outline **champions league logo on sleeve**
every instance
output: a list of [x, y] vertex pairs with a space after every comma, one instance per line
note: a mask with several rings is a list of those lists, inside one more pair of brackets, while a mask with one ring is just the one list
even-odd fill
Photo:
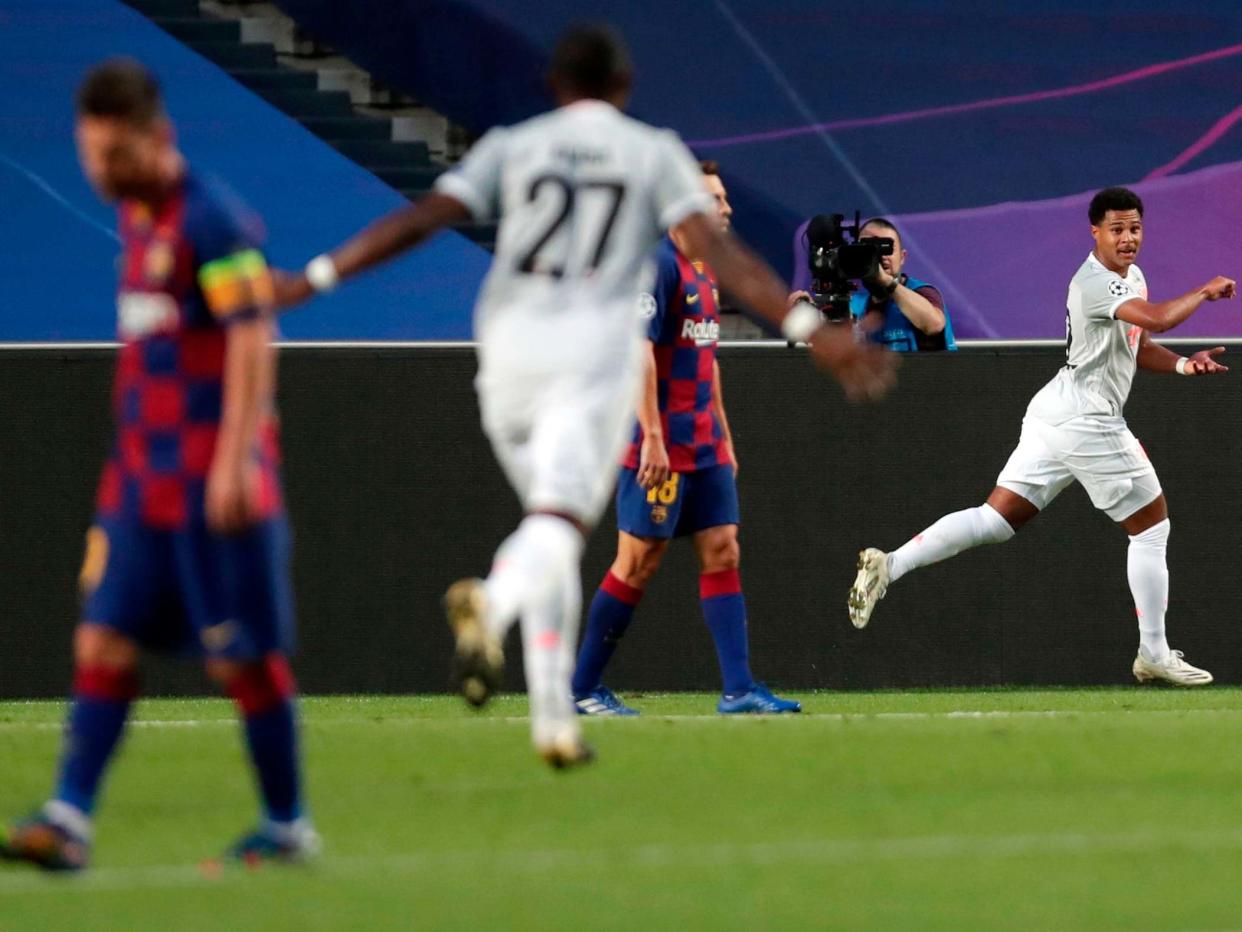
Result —
[[649, 293], [642, 293], [638, 300], [638, 312], [641, 319], [646, 320], [650, 320], [654, 318], [657, 311], [657, 303], [655, 297]]
[[1108, 292], [1114, 297], [1121, 297], [1133, 293], [1131, 287], [1124, 281], [1120, 279], [1112, 279], [1108, 285]]

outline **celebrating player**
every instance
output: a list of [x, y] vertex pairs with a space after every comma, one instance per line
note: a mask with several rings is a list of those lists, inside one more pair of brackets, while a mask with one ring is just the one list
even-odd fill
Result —
[[[603, 671], [628, 627], [645, 588], [658, 569], [672, 537], [690, 535], [701, 567], [700, 592], [703, 614], [714, 639], [723, 678], [723, 695], [717, 707], [722, 714], [800, 712], [800, 704], [776, 697], [753, 677], [749, 667], [746, 609], [739, 576], [738, 503], [735, 482], [736, 460], [724, 406], [716, 349], [720, 325], [715, 279], [710, 267], [687, 257], [681, 236], [675, 230], [660, 244], [655, 289], [640, 300], [649, 341], [643, 353], [644, 375], [636, 428], [618, 480], [617, 509], [619, 530], [617, 556], [593, 599], [573, 681], [574, 700], [580, 715], [635, 715], [601, 680]], [[702, 167], [708, 192], [714, 197], [721, 230], [729, 230], [732, 211], [716, 162], [703, 162]]]
[[302, 807], [293, 680], [288, 661], [293, 623], [288, 571], [289, 538], [277, 472], [270, 282], [261, 248], [261, 226], [233, 197], [192, 173], [179, 152], [154, 78], [137, 62], [116, 59], [92, 70], [79, 90], [76, 139], [84, 172], [104, 199], [118, 201], [122, 252], [118, 331], [122, 341], [114, 391], [117, 440], [103, 472], [81, 577], [85, 602], [74, 645], [76, 669], [56, 792], [40, 812], [7, 831], [0, 853], [53, 870], [80, 870], [89, 861], [92, 821], [101, 779], [120, 740], [138, 687], [139, 645], [166, 650], [196, 649], [205, 654], [208, 672], [238, 703], [267, 818], [257, 831], [239, 840], [230, 853], [250, 863], [267, 859], [300, 860], [318, 851], [318, 839]]
[[785, 287], [757, 256], [719, 229], [697, 165], [674, 132], [655, 130], [621, 114], [630, 86], [630, 61], [618, 36], [605, 26], [571, 28], [555, 49], [549, 79], [560, 108], [521, 124], [488, 132], [456, 168], [438, 178], [433, 194], [382, 219], [334, 252], [311, 261], [302, 277], [280, 279], [281, 304], [293, 303], [417, 244], [441, 227], [468, 218], [500, 217], [496, 256], [480, 294], [475, 321], [479, 359], [477, 385], [485, 432], [527, 515], [501, 546], [488, 580], [461, 580], [446, 593], [446, 609], [456, 636], [456, 674], [467, 700], [481, 706], [499, 683], [502, 637], [520, 616], [535, 748], [546, 761], [557, 768], [589, 760], [592, 753], [583, 742], [569, 685], [581, 598], [579, 564], [585, 536], [605, 505], [637, 397], [643, 347], [635, 311], [644, 265], [663, 230], [676, 225], [689, 253], [706, 259], [739, 299], [782, 326], [787, 337], [810, 341], [812, 355], [833, 372], [853, 397], [877, 397], [893, 378], [889, 357], [854, 344], [848, 334], [822, 329], [815, 308], [801, 304], [785, 315]]
[[1189, 318], [1204, 302], [1234, 297], [1235, 281], [1220, 276], [1175, 300], [1150, 303], [1146, 281], [1135, 262], [1144, 237], [1143, 205], [1137, 194], [1122, 187], [1097, 192], [1090, 204], [1089, 217], [1095, 247], [1070, 282], [1067, 303], [1067, 363], [1029, 403], [1018, 445], [997, 480], [997, 486], [982, 506], [947, 515], [891, 554], [870, 547], [860, 554], [858, 574], [847, 601], [853, 625], [864, 628], [887, 587], [913, 569], [940, 561], [976, 545], [1006, 542], [1075, 479], [1083, 484], [1095, 506], [1121, 525], [1129, 537], [1127, 571], [1139, 623], [1140, 645], [1131, 671], [1141, 683], [1159, 679], [1184, 687], [1211, 684], [1212, 675], [1187, 663], [1166, 641], [1165, 622], [1169, 583], [1165, 552], [1170, 531], [1167, 505], [1153, 467], [1121, 415], [1136, 368], [1195, 377], [1228, 371], [1213, 358], [1225, 351], [1222, 346], [1183, 358], [1151, 341], [1150, 333], [1170, 330]]

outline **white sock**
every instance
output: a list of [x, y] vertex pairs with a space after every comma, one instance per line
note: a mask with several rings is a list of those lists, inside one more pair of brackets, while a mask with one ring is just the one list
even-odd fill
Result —
[[907, 543], [889, 555], [889, 581], [894, 582], [912, 570], [944, 560], [970, 548], [985, 544], [1006, 542], [1015, 534], [1014, 530], [1004, 518], [988, 504], [946, 515]]
[[86, 813], [69, 803], [59, 800], [50, 800], [43, 806], [43, 813], [51, 822], [72, 834], [79, 839], [89, 842], [92, 836], [92, 819]]
[[568, 561], [576, 568], [584, 545], [582, 537], [578, 530], [566, 520], [549, 515], [535, 514], [526, 517], [513, 534], [503, 542], [496, 554], [491, 573], [485, 582], [489, 628], [502, 640], [517, 617], [529, 606], [546, 600], [548, 591], [558, 585], [564, 564]]
[[282, 843], [300, 843], [308, 833], [313, 834], [313, 825], [308, 816], [302, 816], [292, 821], [284, 822], [266, 818], [263, 827], [268, 836]]
[[582, 601], [581, 582], [578, 560], [562, 560], [557, 579], [540, 600], [524, 609], [521, 618], [524, 662], [534, 744], [544, 746], [564, 737], [567, 731], [577, 735], [579, 727], [571, 686]]
[[1161, 662], [1168, 658], [1170, 652], [1165, 633], [1165, 616], [1168, 601], [1169, 581], [1166, 558], [1167, 544], [1171, 528], [1169, 520], [1165, 519], [1137, 535], [1131, 536], [1128, 550], [1127, 569], [1128, 580], [1135, 603], [1140, 635], [1140, 644], [1146, 658], [1154, 662]]

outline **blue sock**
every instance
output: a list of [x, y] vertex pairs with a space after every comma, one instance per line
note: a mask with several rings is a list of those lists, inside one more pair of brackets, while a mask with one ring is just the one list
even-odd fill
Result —
[[755, 683], [749, 667], [749, 657], [745, 599], [741, 591], [740, 576], [737, 570], [725, 570], [702, 574], [700, 578], [700, 593], [703, 614], [714, 640], [722, 676], [724, 695], [736, 695], [747, 692]]
[[72, 806], [89, 816], [94, 810], [100, 781], [111, 757], [123, 736], [130, 706], [137, 693], [137, 677], [134, 671], [97, 666], [79, 668], [75, 673], [73, 698], [66, 724], [66, 731], [55, 794], [55, 798]]
[[644, 591], [631, 587], [610, 572], [605, 577], [591, 603], [586, 627], [572, 683], [573, 692], [576, 697], [585, 695], [601, 685], [603, 671], [632, 620], [634, 611]]
[[243, 712], [246, 738], [250, 756], [258, 777], [259, 787], [268, 819], [275, 822], [291, 822], [302, 816], [297, 716], [293, 693], [293, 677], [284, 657], [274, 657], [248, 667], [231, 687], [230, 691]]
[[245, 728], [250, 754], [257, 772], [267, 815], [273, 821], [290, 823], [301, 816], [299, 769], [298, 765], [296, 712], [293, 700], [287, 699], [262, 714], [245, 716]]

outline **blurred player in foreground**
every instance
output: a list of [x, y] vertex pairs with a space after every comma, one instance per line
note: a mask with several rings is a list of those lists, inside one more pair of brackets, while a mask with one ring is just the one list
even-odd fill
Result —
[[238, 703], [267, 818], [256, 831], [240, 840], [229, 853], [250, 863], [268, 859], [299, 860], [317, 852], [319, 842], [302, 807], [293, 680], [287, 657], [292, 645], [293, 617], [288, 573], [289, 535], [280, 491], [274, 405], [273, 294], [261, 247], [262, 224], [228, 194], [190, 171], [179, 151], [154, 78], [137, 62], [116, 59], [92, 70], [79, 89], [76, 138], [83, 170], [103, 199], [118, 202], [122, 252], [118, 306], [119, 351], [114, 397], [117, 439], [102, 475], [81, 578], [85, 602], [74, 642], [75, 674], [56, 791], [40, 812], [9, 830], [0, 848], [4, 855], [55, 870], [80, 869], [88, 864], [93, 815], [103, 774], [121, 740], [138, 685], [139, 647], [205, 654], [208, 673]]
[[802, 304], [785, 313], [785, 287], [759, 258], [720, 229], [696, 163], [674, 132], [658, 131], [621, 114], [630, 86], [629, 57], [616, 34], [603, 26], [571, 28], [555, 49], [549, 79], [560, 108], [513, 127], [492, 129], [456, 168], [440, 177], [431, 195], [380, 220], [331, 254], [314, 258], [301, 277], [280, 278], [280, 304], [294, 303], [418, 244], [441, 227], [469, 218], [501, 217], [496, 254], [476, 307], [479, 371], [476, 382], [485, 432], [527, 515], [500, 548], [488, 580], [462, 580], [446, 592], [446, 609], [456, 637], [455, 672], [467, 701], [481, 706], [500, 683], [503, 636], [520, 616], [535, 748], [548, 763], [559, 768], [588, 760], [570, 688], [581, 596], [579, 564], [586, 534], [598, 519], [614, 482], [614, 467], [633, 417], [642, 366], [642, 341], [635, 308], [644, 283], [644, 267], [664, 228], [677, 227], [688, 252], [710, 263], [735, 296], [783, 327], [787, 338], [808, 341], [815, 360], [832, 371], [852, 397], [878, 397], [892, 382], [891, 356], [855, 344], [847, 333], [821, 329], [816, 309]]
[[[720, 713], [776, 713], [801, 711], [800, 704], [779, 698], [754, 679], [749, 666], [746, 606], [739, 574], [738, 527], [740, 516], [735, 479], [737, 462], [724, 405], [719, 363], [716, 358], [720, 321], [715, 275], [707, 264], [687, 258], [681, 236], [674, 230], [657, 248], [657, 272], [654, 290], [640, 299], [641, 316], [647, 321], [647, 342], [642, 353], [644, 374], [636, 427], [620, 472], [617, 491], [618, 545], [616, 557], [592, 601], [573, 681], [574, 699], [580, 715], [637, 715], [600, 681], [604, 669], [631, 622], [635, 610], [674, 536], [690, 536], [700, 563], [700, 595], [703, 614], [715, 642], [723, 683]], [[715, 161], [701, 163], [707, 190], [713, 196], [721, 229], [728, 232], [733, 212]]]
[[1129, 430], [1122, 413], [1136, 368], [1192, 377], [1228, 371], [1214, 360], [1222, 346], [1183, 358], [1151, 341], [1150, 333], [1170, 330], [1189, 318], [1204, 302], [1234, 297], [1235, 282], [1221, 276], [1178, 298], [1158, 303], [1149, 302], [1147, 282], [1135, 262], [1144, 237], [1143, 205], [1137, 194], [1122, 187], [1097, 192], [1088, 210], [1095, 247], [1070, 281], [1067, 308], [1067, 363], [1030, 402], [1018, 444], [984, 505], [947, 515], [892, 554], [871, 548], [861, 552], [857, 577], [848, 599], [849, 616], [856, 627], [865, 627], [888, 586], [915, 568], [935, 563], [974, 546], [1007, 541], [1073, 481], [1081, 481], [1095, 506], [1121, 525], [1129, 537], [1128, 578], [1138, 617], [1140, 645], [1131, 670], [1140, 683], [1160, 679], [1181, 687], [1211, 684], [1212, 675], [1187, 663], [1180, 652], [1168, 648], [1164, 625], [1169, 586], [1165, 552], [1170, 531], [1167, 506], [1158, 478], [1140, 443]]

